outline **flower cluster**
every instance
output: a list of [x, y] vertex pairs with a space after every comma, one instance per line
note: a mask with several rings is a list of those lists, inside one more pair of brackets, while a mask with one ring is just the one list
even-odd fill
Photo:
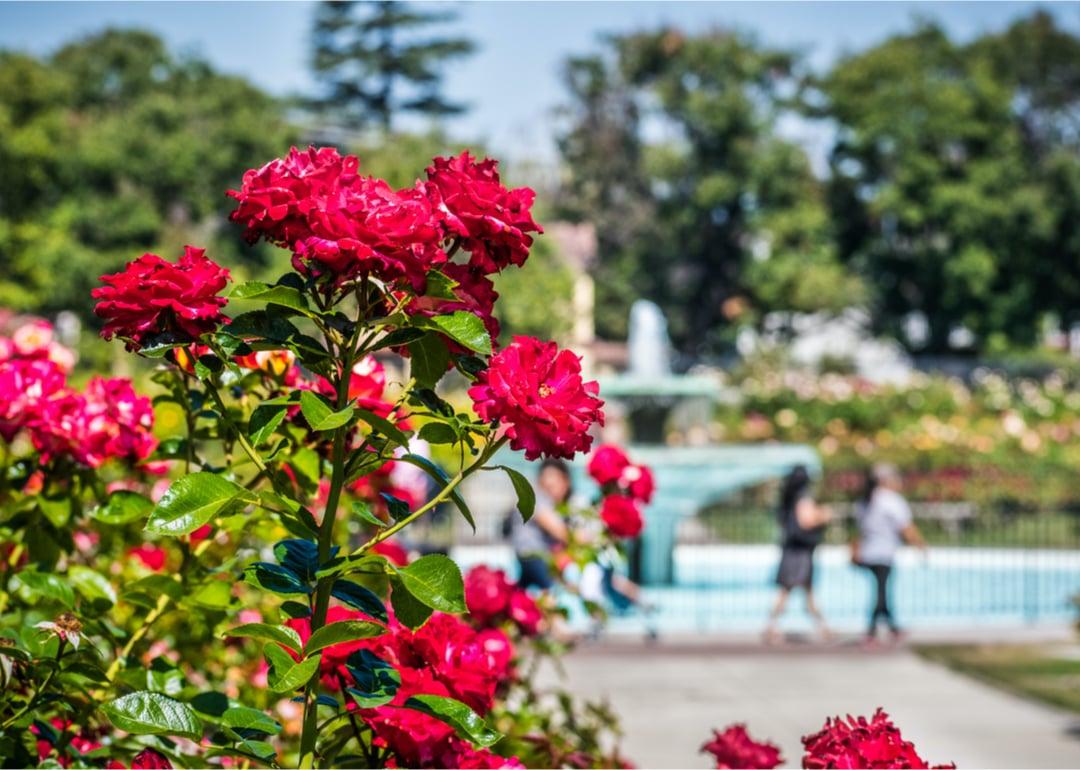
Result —
[[[69, 387], [65, 368], [57, 360], [74, 359], [60, 355], [49, 325], [39, 320], [31, 323], [33, 335], [26, 334], [24, 327], [17, 328], [11, 339], [0, 337], [0, 409], [0, 437], [9, 442], [22, 432], [26, 434], [44, 462], [65, 457], [91, 468], [99, 467], [112, 458], [140, 463], [152, 453], [157, 443], [152, 434], [153, 410], [149, 399], [136, 394], [129, 379], [93, 377], [81, 393]], [[37, 347], [28, 345], [27, 339], [37, 339]]]
[[149, 253], [127, 264], [123, 272], [102, 276], [100, 280], [106, 285], [92, 290], [92, 296], [99, 300], [94, 312], [105, 321], [102, 331], [105, 340], [117, 336], [125, 339], [128, 350], [140, 350], [151, 338], [167, 334], [170, 341], [195, 341], [204, 333], [214, 330], [223, 320], [221, 309], [228, 301], [218, 295], [229, 281], [229, 271], [206, 257], [203, 249], [186, 246], [184, 252], [174, 264]]
[[783, 761], [779, 747], [769, 741], [759, 742], [751, 737], [743, 724], [732, 724], [722, 731], [714, 730], [713, 738], [702, 746], [701, 751], [714, 755], [717, 770], [766, 769], [778, 767]]
[[602, 401], [597, 397], [598, 385], [595, 381], [583, 382], [580, 358], [568, 350], [560, 351], [554, 343], [518, 336], [510, 345], [492, 357], [488, 369], [479, 375], [476, 384], [468, 391], [477, 413], [483, 420], [504, 422], [511, 448], [524, 451], [527, 459], [534, 460], [541, 456], [570, 458], [577, 452], [588, 451], [593, 439], [588, 432], [594, 423], [603, 425]]
[[477, 565], [466, 574], [464, 582], [466, 603], [473, 622], [482, 628], [495, 628], [509, 621], [523, 636], [534, 636], [540, 631], [543, 621], [543, 614], [536, 602], [527, 592], [510, 582], [503, 570], [494, 570], [483, 565]]
[[[828, 719], [821, 731], [802, 738], [805, 751], [803, 762], [803, 768], [927, 768], [931, 766], [918, 755], [913, 744], [903, 739], [899, 730], [880, 707], [870, 719], [848, 716], [846, 720], [839, 717]], [[955, 765], [935, 765], [934, 767], [955, 767]]]
[[[482, 716], [494, 706], [497, 688], [512, 677], [513, 647], [508, 637], [498, 629], [475, 630], [460, 618], [436, 612], [420, 629], [411, 630], [391, 616], [385, 634], [378, 637], [341, 643], [322, 651], [321, 670], [324, 683], [334, 689], [356, 685], [350, 664], [357, 652], [366, 651], [397, 670], [401, 686], [388, 704], [371, 708], [351, 707], [374, 733], [376, 745], [390, 750], [398, 767], [522, 767], [516, 760], [500, 757], [485, 749], [476, 749], [456, 736], [452, 727], [435, 718], [402, 706], [411, 697], [417, 695], [436, 695], [460, 700]], [[331, 607], [328, 616], [328, 622], [369, 618], [361, 613], [339, 607]], [[306, 641], [310, 636], [310, 623], [306, 617], [286, 621]]]
[[597, 448], [588, 464], [588, 472], [600, 487], [603, 498], [600, 508], [600, 517], [611, 534], [618, 538], [633, 538], [639, 535], [645, 524], [640, 507], [651, 501], [655, 488], [653, 475], [648, 466], [633, 463], [618, 446], [607, 444]]

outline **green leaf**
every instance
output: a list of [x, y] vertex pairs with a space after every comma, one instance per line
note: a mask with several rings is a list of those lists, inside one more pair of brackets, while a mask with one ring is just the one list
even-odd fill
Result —
[[362, 501], [355, 501], [352, 505], [352, 511], [353, 515], [365, 522], [373, 525], [379, 528], [385, 527], [386, 523], [381, 520], [373, 513], [369, 504]]
[[51, 499], [41, 495], [37, 500], [38, 506], [40, 510], [53, 526], [59, 529], [64, 527], [71, 517], [72, 507], [72, 500], [66, 497], [58, 499]]
[[313, 430], [320, 431], [334, 430], [348, 423], [354, 414], [354, 409], [351, 405], [335, 412], [317, 395], [311, 391], [303, 391], [300, 398], [300, 402], [302, 413]]
[[454, 699], [435, 695], [416, 695], [407, 700], [404, 706], [427, 714], [453, 727], [460, 736], [481, 747], [490, 747], [502, 738], [501, 734], [489, 727], [481, 717], [465, 704]]
[[361, 649], [348, 656], [346, 666], [355, 683], [355, 687], [347, 687], [349, 693], [354, 696], [358, 706], [362, 708], [373, 708], [390, 702], [396, 694], [400, 686], [401, 680], [400, 674], [394, 666], [377, 656], [369, 650]]
[[373, 429], [402, 446], [408, 445], [409, 439], [408, 435], [390, 421], [368, 410], [357, 408], [355, 412], [359, 419], [371, 426]]
[[244, 570], [245, 579], [248, 583], [272, 592], [285, 595], [300, 594], [306, 595], [312, 593], [312, 588], [307, 584], [292, 570], [282, 566], [266, 562], [259, 562], [247, 566]]
[[423, 425], [420, 429], [418, 434], [420, 438], [432, 444], [447, 444], [451, 445], [457, 443], [461, 438], [452, 426], [444, 422], [430, 422]]
[[276, 644], [266, 644], [263, 649], [264, 656], [269, 664], [268, 681], [270, 689], [275, 692], [281, 693], [293, 691], [305, 685], [318, 670], [321, 660], [321, 655], [315, 655], [297, 664], [289, 654]]
[[388, 616], [385, 606], [382, 601], [373, 591], [350, 580], [344, 579], [336, 579], [331, 588], [331, 595], [335, 598], [353, 608], [361, 611], [373, 618], [384, 623], [388, 623]]
[[273, 286], [257, 281], [249, 281], [235, 287], [228, 295], [230, 299], [243, 300], [258, 300], [266, 303], [289, 308], [309, 317], [315, 317], [316, 314], [311, 311], [303, 294], [296, 288], [279, 284]]
[[531, 518], [535, 510], [536, 498], [535, 490], [529, 480], [516, 469], [503, 465], [493, 467], [502, 469], [511, 480], [518, 500], [518, 509], [526, 522]]
[[127, 490], [119, 490], [110, 495], [106, 504], [95, 509], [90, 514], [92, 518], [103, 523], [113, 525], [123, 525], [140, 519], [148, 515], [154, 509], [154, 503], [148, 498], [136, 492]]
[[175, 601], [182, 597], [184, 590], [183, 585], [177, 580], [165, 575], [149, 575], [134, 582], [123, 586], [121, 595], [124, 600], [144, 606], [154, 606], [158, 597], [163, 594]]
[[360, 620], [347, 620], [328, 624], [314, 631], [303, 648], [305, 657], [328, 647], [341, 643], [379, 636], [386, 633], [386, 628], [378, 623]]
[[431, 270], [426, 275], [427, 283], [424, 294], [424, 296], [450, 300], [458, 300], [459, 298], [453, 290], [459, 286], [459, 282], [452, 279], [442, 272], [435, 270]]
[[230, 505], [239, 501], [254, 501], [254, 496], [242, 487], [220, 475], [207, 472], [199, 472], [182, 477], [171, 485], [152, 512], [146, 526], [146, 530], [153, 533], [172, 536], [180, 536], [192, 532], [208, 522]]
[[410, 374], [421, 387], [433, 388], [446, 372], [450, 361], [450, 352], [443, 340], [438, 334], [430, 333], [420, 339], [408, 344], [408, 349], [410, 353]]
[[117, 593], [107, 578], [93, 569], [80, 565], [73, 565], [68, 568], [67, 578], [77, 591], [90, 601], [99, 600], [106, 600], [111, 606], [117, 602]]
[[300, 636], [295, 630], [287, 626], [278, 626], [262, 623], [248, 623], [226, 630], [222, 635], [226, 637], [246, 637], [269, 641], [277, 642], [299, 654], [303, 651], [303, 646]]
[[376, 554], [362, 554], [339, 557], [330, 560], [321, 566], [315, 576], [320, 578], [355, 572], [367, 572], [377, 574], [385, 574], [393, 569], [383, 557]]
[[281, 724], [260, 710], [242, 706], [228, 708], [221, 716], [223, 724], [230, 728], [255, 731], [266, 734], [276, 734], [282, 730]]
[[212, 578], [190, 589], [188, 594], [181, 599], [182, 603], [188, 606], [194, 606], [219, 610], [228, 608], [233, 602], [232, 590], [233, 582], [226, 580]]
[[257, 447], [266, 442], [280, 425], [287, 413], [287, 408], [283, 406], [267, 406], [263, 403], [253, 411], [248, 426], [248, 434], [253, 445]]
[[392, 588], [390, 598], [396, 619], [409, 628], [415, 630], [424, 624], [433, 612], [432, 608], [422, 603], [410, 593], [397, 576], [392, 576], [390, 580]]
[[69, 585], [56, 574], [31, 571], [23, 571], [16, 574], [17, 580], [32, 593], [59, 602], [69, 609], [74, 606], [74, 592], [71, 586]]
[[456, 311], [450, 314], [435, 316], [427, 320], [430, 325], [424, 324], [428, 328], [435, 328], [465, 347], [478, 353], [490, 355], [492, 351], [492, 345], [490, 337], [480, 317], [467, 311]]
[[188, 706], [159, 693], [140, 691], [126, 695], [102, 705], [101, 709], [115, 727], [135, 735], [176, 735], [198, 740], [202, 737], [202, 724], [194, 711]]
[[[449, 483], [449, 479], [442, 469], [426, 457], [410, 453], [395, 459], [417, 466], [422, 469], [443, 488]], [[449, 498], [457, 507], [474, 532], [476, 531], [476, 525], [472, 513], [461, 494], [455, 489], [450, 493]]]
[[464, 595], [464, 587], [460, 570], [454, 561], [442, 554], [429, 554], [396, 571], [397, 576], [410, 594], [425, 605], [439, 611], [459, 614], [467, 611]]

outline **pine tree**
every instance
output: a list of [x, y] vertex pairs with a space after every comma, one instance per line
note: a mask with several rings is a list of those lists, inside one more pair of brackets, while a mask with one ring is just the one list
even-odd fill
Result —
[[454, 13], [414, 10], [405, 3], [381, 0], [374, 2], [321, 2], [317, 8], [314, 27], [312, 66], [325, 91], [313, 106], [352, 128], [378, 126], [389, 133], [397, 113], [408, 112], [433, 117], [460, 113], [465, 107], [445, 99], [441, 93], [442, 67], [449, 60], [467, 55], [475, 49], [469, 39], [443, 36], [424, 37], [422, 31], [431, 26], [454, 20]]

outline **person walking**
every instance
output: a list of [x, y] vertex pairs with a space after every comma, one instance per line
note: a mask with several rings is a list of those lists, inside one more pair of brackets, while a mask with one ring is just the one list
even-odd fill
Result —
[[777, 624], [784, 611], [792, 590], [801, 587], [805, 592], [807, 609], [816, 623], [823, 638], [827, 639], [831, 636], [823, 616], [815, 602], [812, 589], [814, 552], [823, 539], [826, 527], [832, 516], [830, 508], [816, 504], [812, 496], [810, 476], [805, 466], [797, 464], [785, 478], [782, 486], [778, 514], [782, 535], [782, 554], [776, 578], [779, 592], [765, 631], [766, 644], [780, 641]]
[[920, 532], [914, 523], [910, 507], [901, 493], [902, 479], [897, 467], [889, 464], [878, 464], [868, 473], [866, 487], [861, 501], [857, 504], [855, 513], [858, 535], [853, 546], [852, 560], [855, 564], [869, 570], [875, 583], [874, 602], [866, 637], [867, 645], [876, 645], [878, 624], [884, 620], [895, 642], [903, 636], [893, 614], [891, 608], [889, 583], [896, 554], [905, 542], [925, 551], [926, 545]]
[[533, 516], [526, 523], [519, 511], [512, 511], [507, 520], [506, 528], [519, 565], [518, 585], [523, 589], [534, 588], [548, 591], [554, 584], [551, 566], [551, 555], [568, 542], [568, 528], [559, 508], [568, 502], [572, 493], [572, 484], [570, 470], [566, 463], [557, 459], [547, 459], [541, 465], [537, 480], [538, 492]]

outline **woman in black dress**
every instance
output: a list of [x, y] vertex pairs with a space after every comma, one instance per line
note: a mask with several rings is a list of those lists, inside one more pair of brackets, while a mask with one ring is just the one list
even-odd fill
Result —
[[826, 526], [832, 517], [830, 509], [815, 502], [811, 495], [809, 474], [804, 466], [798, 465], [785, 477], [782, 488], [778, 517], [782, 532], [782, 555], [776, 579], [779, 592], [765, 632], [766, 641], [772, 643], [779, 640], [777, 623], [785, 608], [792, 590], [800, 586], [805, 590], [807, 610], [814, 619], [823, 638], [829, 638], [829, 631], [814, 599], [812, 590], [814, 550], [823, 538]]

